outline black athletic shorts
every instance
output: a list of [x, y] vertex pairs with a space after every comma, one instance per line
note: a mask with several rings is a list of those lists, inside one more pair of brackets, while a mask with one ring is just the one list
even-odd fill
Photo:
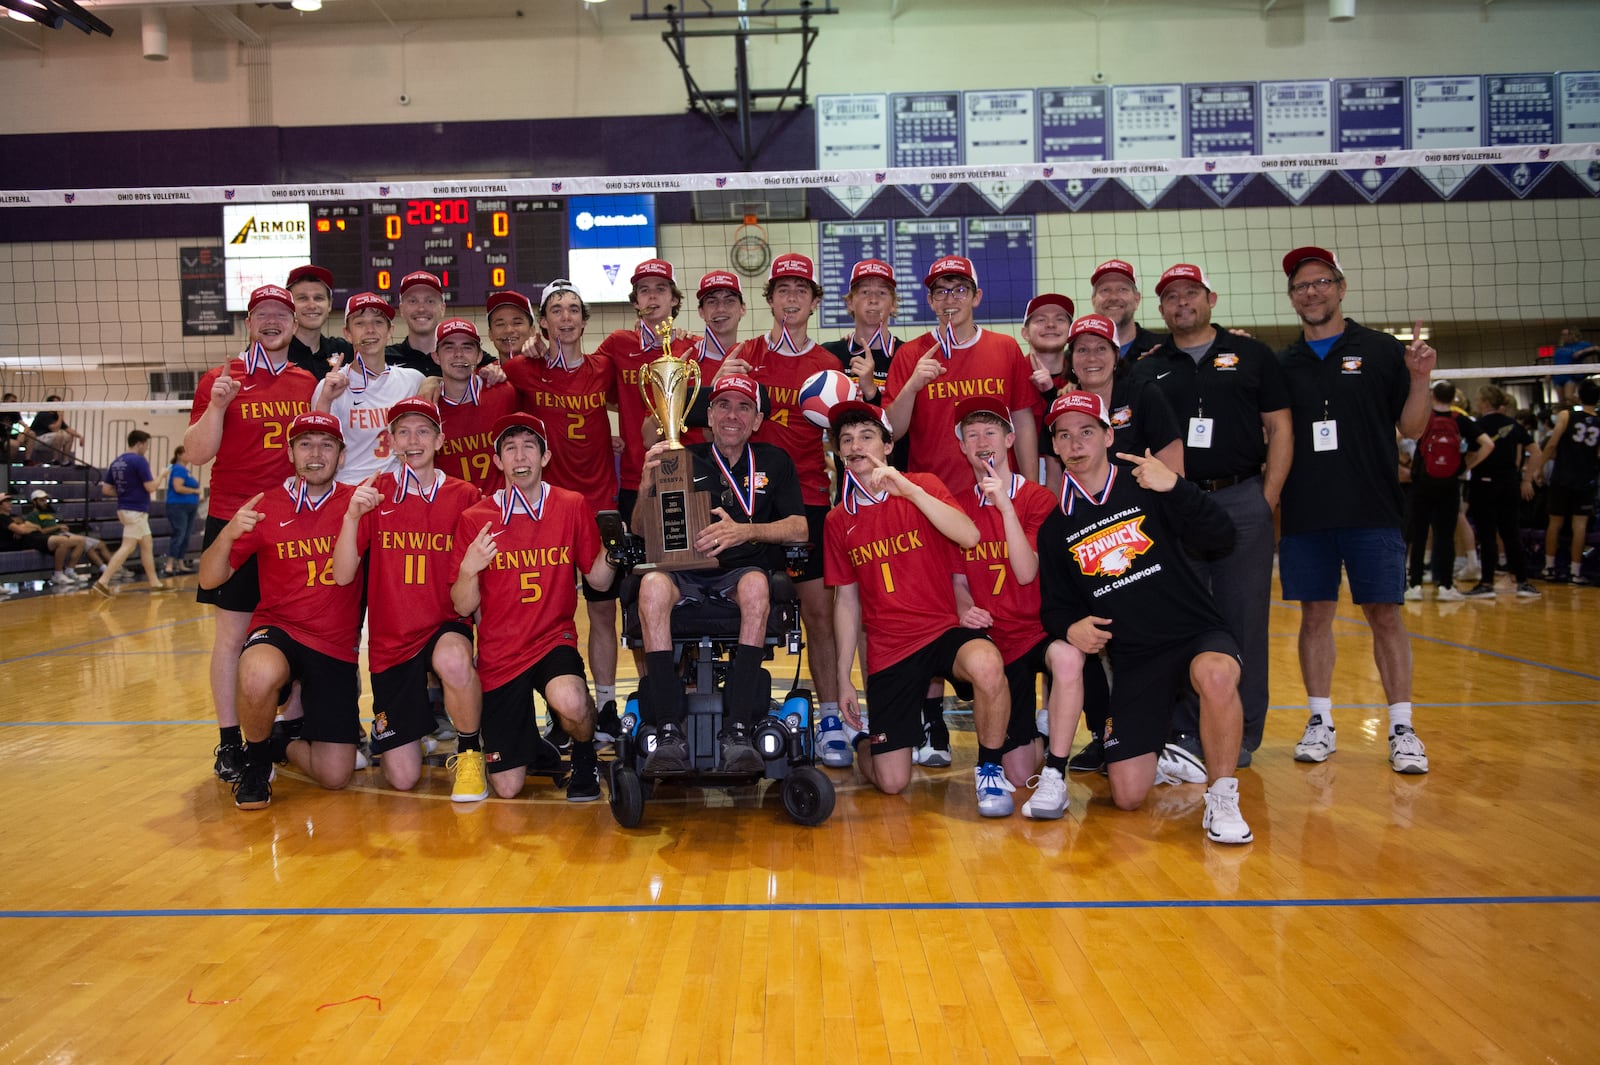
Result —
[[1104, 725], [1103, 740], [1106, 761], [1115, 762], [1162, 751], [1169, 735], [1172, 711], [1180, 696], [1193, 691], [1188, 674], [1194, 658], [1205, 652], [1224, 653], [1241, 663], [1241, 653], [1232, 635], [1223, 630], [1209, 630], [1181, 643], [1151, 653], [1117, 657], [1111, 662], [1115, 675], [1110, 712]]
[[355, 745], [361, 738], [358, 701], [358, 670], [356, 662], [337, 659], [302, 644], [284, 629], [276, 626], [257, 626], [249, 632], [240, 657], [265, 644], [276, 649], [288, 661], [290, 682], [300, 682], [304, 717], [301, 738], [308, 741]]
[[872, 754], [877, 755], [900, 749], [919, 747], [924, 741], [922, 707], [930, 682], [936, 677], [941, 677], [969, 691], [968, 686], [954, 678], [953, 667], [958, 653], [964, 645], [975, 640], [989, 641], [987, 634], [979, 630], [954, 626], [924, 647], [893, 664], [865, 677]]
[[447, 633], [455, 633], [465, 637], [470, 648], [473, 637], [472, 626], [461, 621], [448, 621], [442, 624], [421, 650], [410, 659], [371, 676], [373, 699], [373, 726], [371, 734], [371, 748], [374, 753], [381, 753], [421, 739], [435, 731], [437, 724], [432, 704], [428, 696], [428, 676], [432, 669], [432, 659], [440, 637]]
[[549, 683], [559, 676], [574, 675], [587, 685], [584, 663], [576, 649], [561, 644], [512, 680], [497, 688], [483, 692], [482, 717], [482, 744], [487, 770], [491, 774], [537, 765], [541, 751], [550, 747], [543, 738], [533, 708], [532, 697], [536, 690], [542, 697]]
[[1547, 499], [1549, 516], [1558, 517], [1593, 516], [1596, 511], [1596, 487], [1593, 483], [1582, 487], [1577, 487], [1559, 484], [1553, 484], [1548, 487]]
[[[198, 603], [212, 605], [224, 610], [241, 613], [253, 613], [260, 601], [257, 559], [253, 555], [223, 584], [213, 589], [198, 588], [196, 599]], [[227, 524], [226, 520], [208, 515], [204, 530], [202, 550], [209, 547]]]
[[1011, 712], [1003, 752], [1027, 745], [1040, 736], [1037, 727], [1037, 676], [1042, 673], [1048, 675], [1045, 652], [1054, 639], [1047, 636], [1014, 661], [1006, 664], [1005, 673], [1010, 692]]

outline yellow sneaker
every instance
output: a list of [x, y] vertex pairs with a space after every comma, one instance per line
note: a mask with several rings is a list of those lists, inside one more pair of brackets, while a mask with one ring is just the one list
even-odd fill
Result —
[[489, 790], [485, 769], [485, 760], [481, 751], [469, 750], [460, 752], [447, 760], [447, 768], [453, 772], [453, 785], [451, 797], [453, 802], [464, 803], [480, 801], [487, 798]]

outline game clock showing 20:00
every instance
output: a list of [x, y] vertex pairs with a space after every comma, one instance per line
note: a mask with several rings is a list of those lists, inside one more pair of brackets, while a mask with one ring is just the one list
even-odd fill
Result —
[[490, 292], [513, 287], [527, 293], [566, 273], [566, 205], [562, 199], [516, 198], [471, 199], [458, 197], [313, 204], [311, 214], [311, 259], [334, 273], [336, 305], [358, 291], [374, 291], [396, 301], [401, 277], [414, 270], [427, 270], [442, 278], [446, 303], [481, 306]]

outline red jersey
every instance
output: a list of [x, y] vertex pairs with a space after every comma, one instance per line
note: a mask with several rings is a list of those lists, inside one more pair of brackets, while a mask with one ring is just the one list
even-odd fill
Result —
[[575, 369], [553, 368], [542, 359], [514, 358], [504, 364], [509, 383], [514, 384], [523, 410], [541, 416], [550, 435], [550, 461], [543, 474], [543, 481], [581, 494], [593, 512], [617, 509], [616, 457], [612, 449], [611, 421], [606, 404], [616, 401], [616, 373], [608, 359], [591, 353]]
[[356, 662], [360, 635], [362, 580], [360, 574], [349, 586], [336, 585], [332, 571], [333, 551], [354, 486], [335, 483], [319, 503], [303, 497], [303, 482], [293, 476], [267, 492], [255, 508], [266, 516], [231, 546], [228, 563], [236, 570], [253, 555], [258, 561], [261, 597], [250, 622], [253, 627], [272, 625], [283, 629], [301, 644], [341, 661]]
[[452, 570], [454, 533], [461, 514], [482, 497], [473, 485], [438, 470], [426, 492], [404, 469], [383, 475], [374, 485], [385, 495], [379, 506], [363, 515], [357, 527], [357, 549], [367, 560], [369, 617], [369, 667], [375, 674], [415, 657], [443, 623], [459, 619], [451, 603], [450, 582], [443, 577]]
[[797, 355], [772, 350], [766, 336], [742, 342], [732, 355], [752, 365], [752, 375], [766, 390], [771, 409], [751, 439], [781, 447], [790, 456], [798, 472], [803, 502], [809, 506], [828, 506], [830, 498], [824, 430], [804, 417], [799, 405], [799, 391], [807, 378], [824, 369], [843, 370], [843, 366], [835, 355], [813, 342]]
[[[1041, 601], [1038, 577], [1026, 585], [1018, 582], [1010, 565], [1008, 545], [1001, 513], [983, 498], [975, 485], [959, 499], [963, 510], [979, 527], [980, 541], [972, 550], [958, 550], [974, 605], [989, 612], [994, 620], [988, 631], [1007, 664], [1018, 659], [1046, 636], [1040, 619]], [[1053, 494], [1042, 486], [1012, 473], [1011, 500], [1026, 538], [1037, 554], [1038, 529], [1057, 503]]]
[[[286, 450], [286, 429], [295, 416], [307, 411], [318, 380], [308, 372], [289, 363], [276, 375], [265, 366], [250, 374], [243, 357], [236, 357], [227, 365], [230, 376], [241, 382], [241, 390], [225, 410], [221, 439], [211, 477], [210, 515], [222, 520], [230, 519], [247, 499], [276, 485], [294, 471]], [[196, 388], [189, 424], [197, 423], [210, 405], [212, 387], [222, 370], [214, 367], [203, 374]]]
[[464, 398], [454, 402], [446, 398], [442, 388], [437, 398], [443, 441], [435, 460], [437, 468], [456, 478], [466, 481], [485, 494], [499, 489], [504, 483], [503, 473], [493, 463], [494, 443], [491, 434], [493, 425], [501, 417], [521, 409], [519, 393], [508, 381], [486, 388], [475, 375]]
[[[651, 415], [640, 392], [639, 383], [642, 367], [665, 354], [659, 344], [647, 350], [642, 347], [639, 326], [629, 329], [620, 329], [613, 332], [600, 344], [595, 353], [611, 363], [615, 374], [615, 402], [621, 434], [624, 442], [620, 468], [620, 488], [625, 491], [638, 491], [645, 452], [642, 429], [645, 419]], [[674, 355], [689, 357], [691, 348], [698, 340], [698, 336], [674, 342]], [[702, 384], [709, 387], [709, 379]]]
[[[965, 492], [972, 482], [971, 466], [961, 452], [955, 430], [954, 408], [961, 399], [976, 395], [1001, 396], [1010, 411], [1033, 410], [1040, 394], [1030, 381], [1031, 365], [1013, 338], [981, 329], [971, 341], [955, 347], [946, 363], [946, 373], [927, 384], [915, 398], [909, 429], [909, 468], [914, 471], [928, 471], [939, 477], [956, 495]], [[931, 332], [903, 343], [893, 357], [886, 388], [885, 405], [886, 409], [906, 386], [918, 361], [931, 350], [938, 354], [937, 341]], [[1011, 465], [1016, 468], [1013, 453]]]
[[457, 523], [450, 571], [443, 576], [450, 585], [456, 581], [465, 552], [487, 522], [495, 534], [499, 552], [478, 578], [481, 598], [477, 665], [485, 692], [507, 684], [558, 646], [576, 647], [577, 573], [587, 573], [602, 550], [593, 515], [579, 494], [541, 482], [539, 500], [533, 501], [533, 515], [519, 509], [505, 518], [506, 492], [504, 488], [467, 509]]
[[[891, 495], [880, 502], [866, 504], [853, 491], [826, 515], [824, 582], [830, 586], [857, 584], [859, 591], [860, 609], [867, 637], [867, 672], [877, 673], [923, 648], [959, 623], [951, 576], [960, 566], [957, 546], [945, 537], [912, 502]], [[954, 507], [959, 506], [944, 485], [930, 474], [907, 474], [908, 478], [936, 498]]]

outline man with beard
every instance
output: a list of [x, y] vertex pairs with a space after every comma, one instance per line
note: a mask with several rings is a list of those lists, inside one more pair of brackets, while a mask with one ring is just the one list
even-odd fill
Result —
[[1114, 342], [1119, 350], [1119, 358], [1135, 359], [1161, 342], [1159, 335], [1143, 328], [1134, 319], [1142, 298], [1131, 263], [1120, 259], [1112, 259], [1100, 264], [1091, 274], [1091, 305], [1094, 312], [1109, 319], [1115, 326]]

